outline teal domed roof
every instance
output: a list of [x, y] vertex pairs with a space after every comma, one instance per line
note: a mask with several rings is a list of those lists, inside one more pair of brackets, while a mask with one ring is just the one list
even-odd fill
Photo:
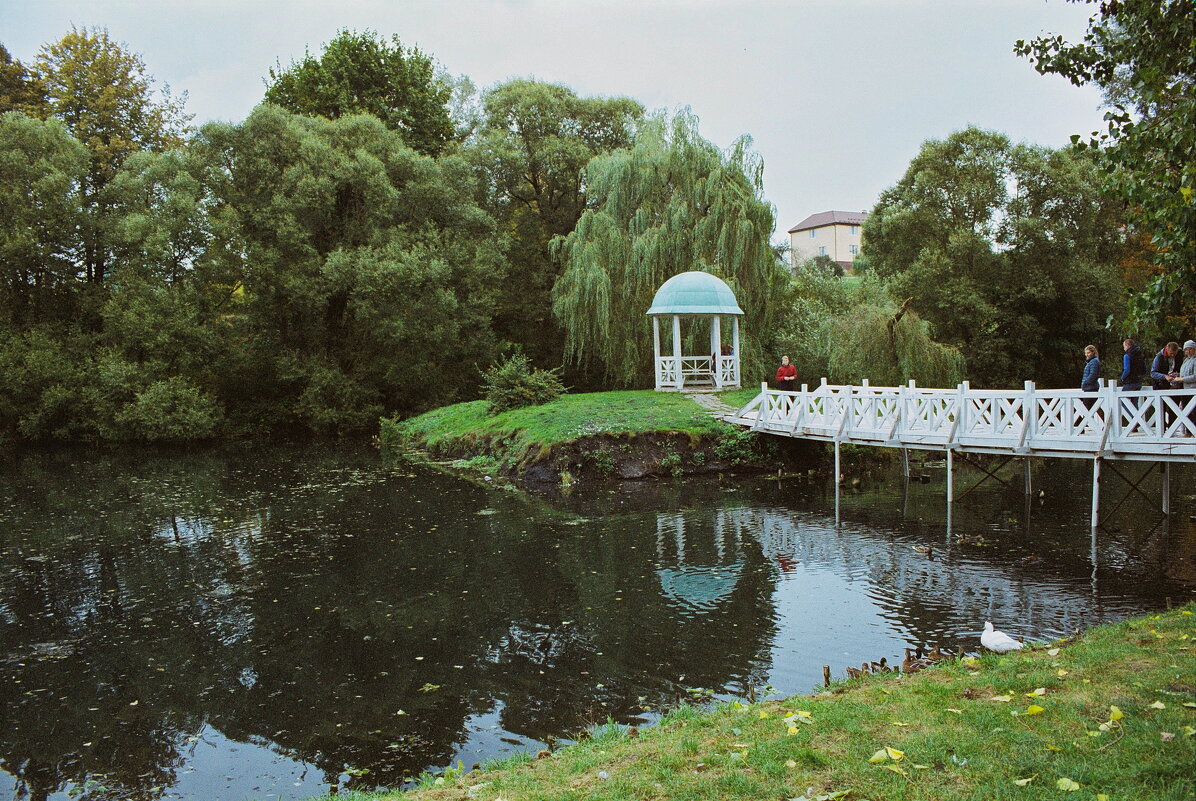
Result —
[[734, 295], [726, 283], [716, 276], [702, 271], [690, 271], [673, 276], [658, 289], [647, 315], [680, 314], [743, 315]]

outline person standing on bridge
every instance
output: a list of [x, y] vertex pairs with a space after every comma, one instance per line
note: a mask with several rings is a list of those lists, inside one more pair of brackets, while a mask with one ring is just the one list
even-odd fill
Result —
[[[1180, 389], [1196, 389], [1196, 341], [1190, 339], [1184, 343], [1183, 349], [1184, 357], [1180, 370], [1180, 376], [1175, 385]], [[1191, 437], [1196, 431], [1196, 397], [1182, 396], [1176, 399], [1181, 405], [1185, 403], [1193, 403], [1189, 412], [1190, 430], [1180, 432], [1180, 436]]]
[[[1087, 360], [1084, 367], [1081, 382], [1081, 390], [1085, 392], [1095, 392], [1099, 391], [1100, 372], [1101, 364], [1096, 346], [1088, 345], [1083, 349]], [[1090, 409], [1095, 402], [1095, 398], [1086, 398], [1082, 400], [1085, 406]]]
[[1123, 341], [1124, 356], [1123, 361], [1123, 371], [1120, 377], [1123, 391], [1141, 391], [1142, 378], [1146, 372], [1145, 358], [1141, 349], [1132, 338], [1128, 338]]
[[796, 368], [790, 364], [789, 356], [783, 355], [776, 376], [776, 381], [780, 390], [785, 391], [794, 391], [797, 374]]

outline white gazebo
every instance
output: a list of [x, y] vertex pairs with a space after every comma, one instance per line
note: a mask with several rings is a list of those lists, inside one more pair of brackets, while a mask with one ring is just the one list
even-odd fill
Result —
[[[678, 391], [708, 389], [740, 389], [739, 333], [739, 317], [743, 314], [730, 287], [718, 277], [706, 272], [690, 271], [673, 276], [659, 288], [647, 313], [652, 317], [655, 365], [655, 390], [660, 391]], [[682, 355], [682, 317], [689, 327], [709, 325], [709, 350], [702, 355]], [[662, 355], [661, 317], [671, 317], [671, 356]], [[724, 352], [721, 321], [723, 316], [731, 316], [733, 323], [733, 332], [728, 354]]]

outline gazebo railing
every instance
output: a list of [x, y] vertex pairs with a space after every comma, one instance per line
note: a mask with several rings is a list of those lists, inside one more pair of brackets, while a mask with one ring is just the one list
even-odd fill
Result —
[[734, 356], [717, 356], [717, 368], [712, 369], [713, 361], [711, 356], [684, 356], [679, 358], [671, 356], [657, 357], [657, 388], [680, 388], [697, 385], [713, 386], [718, 388], [732, 386], [737, 387], [739, 382], [738, 363]]

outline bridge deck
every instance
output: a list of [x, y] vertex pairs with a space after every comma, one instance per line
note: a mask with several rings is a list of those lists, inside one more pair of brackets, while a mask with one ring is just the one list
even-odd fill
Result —
[[770, 434], [829, 442], [899, 448], [1047, 457], [1196, 462], [1196, 390], [1122, 392], [1110, 384], [1091, 394], [1075, 390], [1039, 390], [1029, 381], [1022, 390], [973, 390], [965, 383], [954, 389], [928, 389], [915, 386], [884, 387], [824, 384], [790, 393], [763, 386], [757, 398], [723, 420]]

